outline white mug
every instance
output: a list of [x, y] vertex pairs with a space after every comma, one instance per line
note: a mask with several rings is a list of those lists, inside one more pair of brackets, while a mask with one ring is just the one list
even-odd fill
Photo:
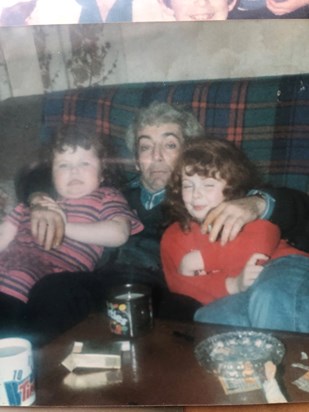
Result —
[[0, 406], [28, 406], [33, 404], [35, 400], [32, 347], [30, 342], [28, 340], [20, 338], [8, 338], [4, 339], [0, 339]]

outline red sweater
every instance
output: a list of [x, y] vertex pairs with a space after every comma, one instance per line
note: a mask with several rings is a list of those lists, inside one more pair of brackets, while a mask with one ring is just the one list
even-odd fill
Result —
[[[257, 220], [246, 225], [236, 239], [223, 246], [218, 242], [213, 243], [209, 242], [208, 235], [202, 235], [198, 223], [191, 223], [191, 232], [183, 232], [177, 222], [172, 225], [164, 232], [161, 242], [161, 256], [164, 273], [169, 289], [173, 292], [189, 296], [204, 304], [209, 303], [228, 294], [225, 283], [227, 277], [234, 277], [238, 276], [253, 253], [263, 253], [272, 259], [293, 254], [303, 255], [309, 257], [309, 254], [292, 247], [280, 238], [280, 228], [266, 220]], [[178, 273], [178, 268], [183, 256], [194, 250], [199, 250], [203, 258], [206, 275], [196, 276], [185, 276]]]

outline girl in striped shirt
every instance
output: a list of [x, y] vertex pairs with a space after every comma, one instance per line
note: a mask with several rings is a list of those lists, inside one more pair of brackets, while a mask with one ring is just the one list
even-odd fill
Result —
[[83, 126], [67, 125], [61, 127], [54, 135], [49, 153], [54, 188], [57, 195], [55, 201], [43, 196], [40, 201], [41, 206], [56, 210], [61, 214], [65, 223], [65, 234], [61, 245], [51, 250], [45, 250], [32, 235], [31, 229], [30, 208], [20, 203], [4, 220], [0, 227], [0, 328], [8, 323], [9, 319], [17, 320], [22, 315], [29, 292], [36, 282], [45, 275], [67, 271], [91, 271], [100, 257], [105, 247], [117, 247], [125, 243], [130, 235], [140, 232], [144, 227], [130, 209], [125, 199], [118, 190], [108, 185], [113, 167], [112, 163], [108, 164], [107, 152], [103, 144], [103, 140]]

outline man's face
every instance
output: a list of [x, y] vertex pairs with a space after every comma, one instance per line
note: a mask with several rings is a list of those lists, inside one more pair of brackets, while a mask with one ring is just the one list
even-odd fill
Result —
[[184, 139], [180, 126], [174, 123], [166, 123], [166, 124], [146, 126], [138, 131], [137, 158], [137, 168], [141, 173], [141, 182], [147, 190], [153, 193], [165, 188], [177, 161], [178, 157], [181, 152]]
[[228, 5], [228, 0], [171, 0], [171, 7], [174, 12], [175, 19], [181, 21], [195, 21], [218, 20], [226, 20], [228, 16], [229, 11], [231, 11], [235, 4], [236, 0], [232, 4]]

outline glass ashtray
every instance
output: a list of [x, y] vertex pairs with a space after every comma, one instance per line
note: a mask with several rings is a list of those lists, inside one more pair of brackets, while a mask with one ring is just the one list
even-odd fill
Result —
[[234, 331], [213, 336], [204, 340], [197, 345], [194, 352], [199, 364], [217, 375], [228, 378], [240, 378], [244, 376], [244, 371], [250, 366], [261, 378], [265, 376], [264, 367], [265, 363], [270, 361], [277, 365], [281, 362], [285, 353], [285, 349], [283, 343], [271, 335], [260, 332], [250, 331]]

